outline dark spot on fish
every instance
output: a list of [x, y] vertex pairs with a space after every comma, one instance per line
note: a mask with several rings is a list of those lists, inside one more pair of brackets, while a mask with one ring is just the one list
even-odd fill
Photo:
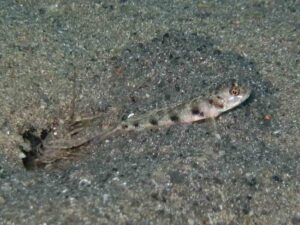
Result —
[[152, 118], [149, 120], [150, 124], [156, 126], [154, 125], [158, 125], [158, 121], [154, 118]]
[[174, 122], [178, 122], [179, 120], [179, 116], [176, 114], [171, 114], [170, 116], [170, 120]]
[[122, 127], [123, 129], [127, 129], [128, 128], [128, 124], [122, 124]]
[[199, 106], [193, 106], [191, 109], [192, 114], [194, 115], [198, 115], [200, 112], [200, 111], [198, 107]]
[[202, 117], [204, 117], [204, 113], [201, 111], [200, 111], [198, 106], [193, 106], [195, 107], [192, 107], [191, 111], [193, 115], [198, 115]]
[[133, 126], [137, 128], [138, 126], [139, 128], [139, 122], [138, 121], [134, 121], [133, 124]]

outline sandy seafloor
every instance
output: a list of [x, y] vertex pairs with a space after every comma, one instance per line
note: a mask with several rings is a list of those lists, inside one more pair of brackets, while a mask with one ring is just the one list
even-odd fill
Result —
[[[25, 1], [1, 0], [0, 8], [0, 224], [145, 224], [203, 224], [226, 225], [245, 224], [300, 225], [300, 219], [300, 65], [300, 1], [247, 0], [239, 1], [149, 1], [130, 0], [106, 1], [99, 0], [75, 1]], [[237, 79], [252, 87], [252, 94], [249, 100], [239, 107], [221, 116], [214, 127], [211, 122], [173, 127], [112, 136], [103, 143], [95, 141], [81, 147], [79, 156], [72, 161], [62, 161], [45, 169], [26, 170], [22, 164], [23, 151], [31, 151], [31, 145], [22, 138], [32, 135], [45, 136], [46, 131], [59, 123], [62, 128], [75, 111], [76, 116], [102, 114], [106, 123], [116, 122], [132, 113], [138, 115], [156, 108], [164, 107], [202, 95], [210, 94], [217, 86], [231, 79]]]

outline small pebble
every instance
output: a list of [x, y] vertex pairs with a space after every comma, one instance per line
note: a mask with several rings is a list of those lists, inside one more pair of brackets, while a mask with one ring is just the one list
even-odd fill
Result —
[[272, 120], [272, 116], [270, 114], [266, 114], [265, 116], [264, 114], [264, 119], [265, 121], [269, 121]]

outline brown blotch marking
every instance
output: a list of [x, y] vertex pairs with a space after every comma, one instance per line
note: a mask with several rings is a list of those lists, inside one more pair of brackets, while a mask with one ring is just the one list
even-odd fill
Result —
[[218, 102], [216, 98], [215, 100], [213, 99], [209, 99], [209, 103], [214, 106], [218, 108], [224, 108], [224, 104], [220, 102]]
[[215, 106], [219, 108], [224, 108], [224, 104], [219, 102], [215, 102]]
[[179, 116], [177, 114], [173, 113], [172, 114], [171, 113], [169, 117], [170, 119], [170, 120], [174, 122], [178, 122], [179, 120]]
[[128, 124], [122, 124], [122, 129], [127, 129], [128, 128]]
[[150, 118], [149, 123], [150, 121], [150, 124], [154, 126], [158, 125], [158, 120], [154, 118]]

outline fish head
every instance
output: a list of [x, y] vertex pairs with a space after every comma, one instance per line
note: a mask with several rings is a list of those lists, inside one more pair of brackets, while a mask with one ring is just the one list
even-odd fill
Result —
[[251, 93], [251, 89], [245, 86], [241, 86], [235, 81], [230, 85], [224, 87], [218, 91], [216, 93], [209, 101], [210, 104], [214, 106], [216, 110], [220, 113], [227, 111], [233, 108], [234, 108], [242, 103], [247, 99], [248, 99]]

